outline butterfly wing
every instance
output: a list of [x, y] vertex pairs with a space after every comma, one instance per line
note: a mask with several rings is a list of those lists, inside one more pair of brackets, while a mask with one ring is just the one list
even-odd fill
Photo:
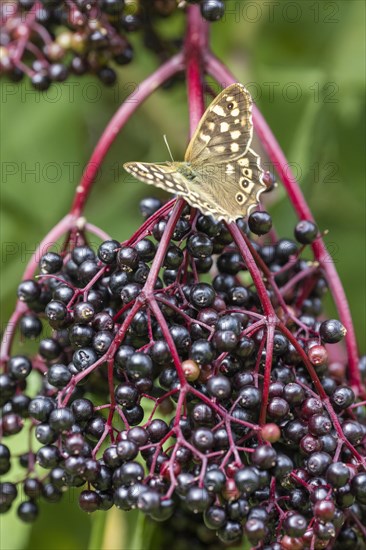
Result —
[[[246, 215], [257, 205], [260, 194], [268, 188], [262, 179], [264, 174], [259, 157], [250, 147], [245, 155], [234, 161], [218, 164], [214, 163], [202, 165], [194, 170], [198, 173], [200, 204], [196, 206], [205, 214], [210, 214], [217, 219], [223, 219], [230, 222]], [[194, 180], [188, 184], [197, 188]]]
[[182, 174], [177, 171], [177, 163], [151, 163], [129, 162], [124, 164], [124, 169], [138, 179], [148, 184], [153, 185], [173, 194], [179, 194], [185, 197], [188, 193], [187, 180]]
[[[193, 208], [197, 208], [203, 213], [209, 215], [213, 214], [212, 210], [213, 206], [211, 195], [206, 195], [203, 188], [200, 184], [198, 178], [195, 178], [195, 182], [189, 180], [177, 170], [184, 163], [164, 163], [160, 164], [150, 163], [130, 162], [124, 164], [124, 169], [138, 179], [146, 183], [159, 187], [168, 192], [182, 196]], [[220, 219], [225, 219], [226, 212], [219, 205], [215, 205], [215, 209], [220, 217]]]
[[210, 105], [203, 116], [187, 149], [184, 163], [172, 162], [159, 164], [134, 162], [124, 164], [125, 169], [135, 177], [147, 183], [161, 188], [168, 192], [182, 196], [192, 207], [197, 208], [205, 215], [211, 215], [220, 220], [233, 221], [248, 214], [257, 203], [260, 195], [267, 187], [263, 182], [263, 171], [260, 165], [260, 157], [250, 148], [253, 130], [251, 109], [252, 101], [250, 94], [241, 84], [236, 83], [225, 89]]
[[252, 116], [252, 99], [250, 94], [243, 85], [236, 83], [229, 86], [218, 95], [206, 110], [188, 146], [185, 156], [185, 161], [197, 165], [211, 161], [217, 163], [231, 161], [245, 154], [250, 146], [253, 131]]

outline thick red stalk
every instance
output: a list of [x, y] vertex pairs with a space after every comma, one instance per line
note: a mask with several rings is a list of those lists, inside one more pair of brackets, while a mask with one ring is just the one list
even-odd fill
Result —
[[183, 69], [183, 55], [179, 53], [165, 63], [139, 85], [132, 100], [123, 102], [120, 107], [114, 115], [104, 131], [96, 146], [78, 187], [77, 187], [73, 203], [71, 209], [72, 214], [79, 216], [82, 212], [101, 164], [118, 134], [131, 116], [144, 101], [158, 88], [167, 80], [175, 74]]
[[[312, 245], [315, 258], [319, 261], [326, 275], [340, 319], [347, 330], [347, 334], [345, 338], [348, 354], [348, 372], [350, 384], [360, 391], [362, 386], [358, 365], [358, 354], [356, 338], [348, 302], [340, 279], [330, 255], [322, 239], [318, 238]], [[270, 159], [277, 171], [285, 187], [292, 204], [299, 218], [313, 221], [313, 217], [293, 174], [290, 169], [286, 158], [282, 150], [268, 125], [256, 106], [253, 107], [253, 119], [255, 128]], [[226, 67], [210, 53], [206, 59], [206, 68], [209, 74], [219, 81], [221, 85], [229, 85], [236, 80]]]

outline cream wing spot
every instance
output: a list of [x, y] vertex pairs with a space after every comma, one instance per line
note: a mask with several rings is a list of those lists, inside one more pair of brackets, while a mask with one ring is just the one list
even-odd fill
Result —
[[236, 117], [240, 114], [240, 110], [237, 108], [236, 108], [231, 111], [231, 115], [234, 117]]
[[216, 105], [210, 110], [219, 116], [226, 116], [225, 110], [220, 105]]
[[201, 140], [205, 142], [206, 144], [210, 141], [211, 137], [212, 136], [208, 135], [201, 133], [199, 136]]
[[230, 127], [228, 123], [226, 122], [222, 122], [220, 125], [220, 132], [226, 132], [228, 131]]
[[233, 140], [237, 140], [241, 135], [241, 131], [239, 130], [234, 131], [230, 132], [231, 137]]
[[249, 159], [246, 157], [239, 159], [238, 162], [239, 166], [243, 166], [247, 167], [249, 164]]
[[232, 143], [230, 146], [230, 150], [234, 153], [238, 152], [239, 150], [239, 144], [237, 143]]

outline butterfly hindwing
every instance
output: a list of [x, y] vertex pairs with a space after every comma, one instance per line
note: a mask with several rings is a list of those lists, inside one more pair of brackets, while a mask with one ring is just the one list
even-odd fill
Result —
[[[205, 206], [212, 205], [212, 210], [218, 210], [216, 205], [220, 206], [219, 210], [223, 211], [225, 215], [219, 214], [215, 216], [218, 219], [225, 219], [228, 221], [234, 221], [238, 218], [250, 213], [250, 210], [256, 206], [260, 195], [268, 187], [262, 182], [263, 171], [260, 165], [260, 158], [253, 150], [249, 148], [245, 156], [231, 162], [224, 164], [205, 164], [199, 169], [195, 168], [199, 175], [201, 203], [205, 203]], [[195, 181], [189, 182], [188, 186], [196, 187]], [[216, 197], [220, 197], [219, 201]]]
[[236, 83], [230, 86], [220, 93], [210, 105], [203, 116], [186, 151], [185, 160], [195, 165], [204, 162], [213, 162], [218, 163], [232, 160], [246, 153], [252, 139], [252, 117], [251, 113], [252, 101], [250, 94], [241, 84]]

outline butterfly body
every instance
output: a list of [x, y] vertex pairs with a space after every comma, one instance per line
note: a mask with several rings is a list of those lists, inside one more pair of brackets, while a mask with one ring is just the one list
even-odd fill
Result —
[[252, 99], [248, 91], [240, 84], [233, 84], [224, 90], [210, 105], [203, 116], [189, 144], [183, 162], [151, 163], [130, 162], [124, 165], [126, 170], [142, 181], [183, 197], [192, 207], [197, 208], [204, 214], [230, 222], [244, 216], [257, 205], [260, 194], [267, 188], [262, 178], [264, 174], [259, 157], [250, 147], [252, 139], [253, 128], [251, 114]]

